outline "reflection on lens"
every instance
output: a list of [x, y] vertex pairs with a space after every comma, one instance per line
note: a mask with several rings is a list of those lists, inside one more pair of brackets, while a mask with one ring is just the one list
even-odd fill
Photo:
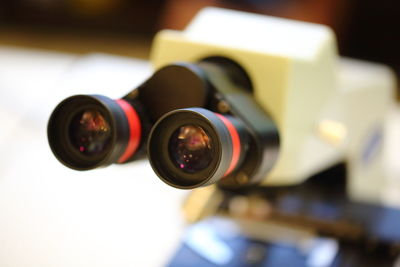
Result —
[[168, 147], [170, 156], [175, 166], [187, 173], [194, 173], [205, 169], [211, 162], [213, 158], [212, 149], [212, 141], [201, 126], [187, 125], [179, 128], [173, 133], [170, 139]]
[[93, 110], [87, 110], [76, 115], [72, 120], [70, 125], [69, 132], [71, 142], [76, 149], [83, 154], [89, 156], [101, 154], [109, 145], [111, 141], [111, 133], [109, 124], [101, 113], [97, 111]]

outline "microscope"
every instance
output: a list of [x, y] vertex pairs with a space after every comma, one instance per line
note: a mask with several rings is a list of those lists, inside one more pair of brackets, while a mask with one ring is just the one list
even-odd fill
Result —
[[384, 123], [388, 110], [394, 103], [395, 76], [387, 66], [339, 57], [333, 31], [326, 26], [218, 8], [206, 8], [200, 11], [184, 31], [163, 30], [155, 36], [150, 60], [155, 70], [152, 76], [122, 98], [116, 100], [100, 95], [75, 95], [64, 100], [56, 107], [49, 120], [48, 133], [50, 147], [59, 161], [68, 167], [78, 170], [88, 170], [116, 163], [121, 164], [147, 157], [157, 176], [169, 186], [192, 190], [183, 205], [184, 216], [190, 224], [181, 247], [170, 261], [172, 266], [393, 266], [400, 253], [400, 209], [385, 205]]

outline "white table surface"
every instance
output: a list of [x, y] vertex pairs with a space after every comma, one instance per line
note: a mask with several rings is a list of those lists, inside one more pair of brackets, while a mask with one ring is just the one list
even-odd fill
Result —
[[166, 185], [157, 178], [146, 161], [82, 172], [70, 170], [59, 163], [52, 154], [47, 143], [46, 128], [49, 115], [58, 102], [68, 96], [80, 93], [99, 93], [115, 98], [121, 97], [151, 74], [149, 63], [143, 61], [101, 54], [82, 56], [0, 46], [0, 267], [35, 266], [39, 267], [56, 266], [163, 266], [173, 254], [178, 245], [184, 224], [180, 208], [186, 191], [177, 190]]

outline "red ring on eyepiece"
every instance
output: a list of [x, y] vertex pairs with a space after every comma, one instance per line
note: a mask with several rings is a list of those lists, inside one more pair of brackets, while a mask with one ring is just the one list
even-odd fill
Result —
[[127, 118], [129, 126], [129, 139], [128, 143], [124, 152], [118, 160], [118, 163], [122, 163], [128, 160], [136, 151], [138, 147], [140, 142], [142, 129], [140, 120], [139, 116], [135, 110], [126, 100], [122, 99], [116, 100], [117, 104], [121, 107], [125, 114]]
[[232, 156], [231, 161], [228, 168], [223, 177], [225, 177], [228, 175], [235, 169], [240, 158], [241, 148], [240, 138], [238, 133], [234, 125], [227, 118], [220, 114], [216, 113], [216, 114], [223, 122], [227, 128], [229, 132], [232, 142]]

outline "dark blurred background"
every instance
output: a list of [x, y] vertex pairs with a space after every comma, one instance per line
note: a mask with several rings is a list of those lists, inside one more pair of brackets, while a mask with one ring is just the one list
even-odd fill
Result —
[[383, 0], [379, 1], [369, 0], [153, 0], [149, 1], [129, 0], [1, 0], [0, 5], [0, 44], [24, 46], [78, 53], [83, 53], [95, 51], [144, 58], [148, 58], [150, 49], [151, 40], [156, 31], [163, 28], [178, 29], [183, 29], [197, 11], [204, 6], [218, 6], [324, 24], [331, 26], [337, 34], [340, 53], [345, 56], [363, 59], [388, 64], [400, 75], [400, 0]]

